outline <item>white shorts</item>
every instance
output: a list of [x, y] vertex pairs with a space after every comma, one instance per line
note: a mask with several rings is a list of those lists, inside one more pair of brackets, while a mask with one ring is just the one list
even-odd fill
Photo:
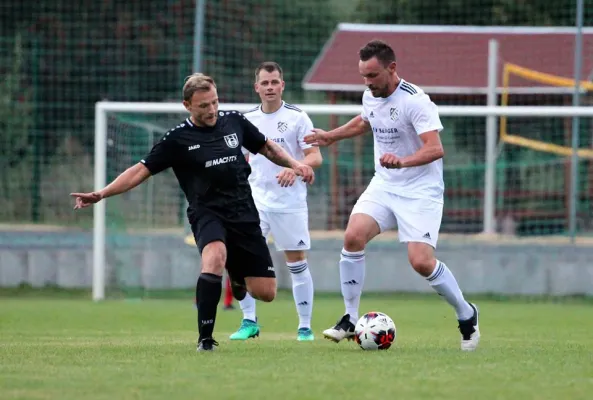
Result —
[[310, 237], [308, 223], [308, 210], [292, 213], [284, 213], [265, 211], [259, 211], [260, 221], [260, 225], [263, 235], [267, 238], [271, 234], [277, 251], [298, 250], [310, 250]]
[[400, 242], [424, 242], [436, 249], [443, 211], [443, 204], [435, 200], [403, 197], [383, 190], [375, 185], [370, 184], [362, 194], [353, 208], [351, 214], [361, 213], [371, 216], [377, 223], [382, 232], [392, 229], [397, 225]]

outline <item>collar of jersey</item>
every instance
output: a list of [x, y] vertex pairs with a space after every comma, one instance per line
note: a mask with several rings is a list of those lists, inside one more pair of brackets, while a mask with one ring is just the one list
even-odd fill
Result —
[[277, 110], [271, 113], [267, 113], [263, 111], [263, 104], [264, 103], [260, 104], [260, 111], [263, 115], [268, 116], [272, 116], [279, 112], [284, 106], [286, 101], [282, 100], [281, 105]]
[[387, 97], [385, 98], [378, 97], [375, 99], [379, 99], [383, 101], [387, 101], [391, 98], [395, 96], [398, 91], [401, 90], [400, 88], [402, 84], [404, 81], [404, 79], [400, 78], [400, 81], [393, 92]]
[[186, 120], [187, 123], [191, 130], [192, 129], [201, 132], [211, 132], [215, 130], [217, 125], [218, 125], [218, 121], [220, 117], [220, 115], [219, 115], [216, 122], [215, 126], [211, 127], [203, 127], [197, 126], [193, 123], [189, 117]]

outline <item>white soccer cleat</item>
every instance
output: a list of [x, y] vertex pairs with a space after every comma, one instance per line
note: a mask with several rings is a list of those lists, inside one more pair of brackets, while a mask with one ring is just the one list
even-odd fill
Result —
[[468, 304], [474, 309], [474, 315], [470, 319], [463, 321], [458, 321], [459, 325], [458, 327], [461, 334], [461, 351], [474, 351], [477, 347], [479, 343], [480, 338], [479, 323], [479, 312], [477, 307], [474, 304], [470, 303]]
[[354, 334], [355, 328], [354, 324], [350, 320], [350, 316], [346, 313], [337, 323], [334, 327], [327, 329], [322, 332], [324, 337], [337, 343], [344, 339], [350, 340], [354, 340]]

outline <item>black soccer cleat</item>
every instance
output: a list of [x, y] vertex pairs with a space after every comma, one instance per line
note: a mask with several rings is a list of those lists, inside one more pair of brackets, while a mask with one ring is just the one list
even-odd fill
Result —
[[349, 314], [345, 314], [337, 323], [333, 328], [330, 328], [323, 331], [324, 337], [337, 343], [344, 339], [350, 340], [354, 340], [355, 330], [355, 326], [350, 320]]
[[477, 307], [473, 303], [468, 303], [474, 311], [474, 315], [470, 319], [462, 321], [458, 321], [458, 328], [461, 334], [461, 351], [472, 351], [476, 349], [479, 343], [480, 338], [479, 321], [479, 312]]
[[206, 351], [214, 351], [215, 347], [213, 346], [218, 346], [219, 344], [212, 338], [204, 338], [199, 340], [197, 347], [197, 351], [199, 352]]

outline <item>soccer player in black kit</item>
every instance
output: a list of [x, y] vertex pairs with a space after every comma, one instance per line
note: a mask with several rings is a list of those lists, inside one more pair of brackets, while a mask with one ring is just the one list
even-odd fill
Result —
[[183, 88], [183, 104], [191, 116], [165, 134], [145, 158], [119, 175], [114, 181], [98, 192], [70, 194], [76, 199], [75, 209], [87, 207], [103, 199], [129, 191], [150, 177], [168, 168], [172, 168], [189, 204], [187, 215], [202, 258], [201, 273], [197, 281], [196, 294], [198, 313], [198, 351], [212, 351], [218, 344], [213, 338], [214, 325], [222, 288], [221, 279], [224, 269], [228, 271], [236, 298], [242, 301], [247, 291], [255, 298], [269, 303], [276, 296], [276, 278], [269, 250], [260, 228], [259, 216], [252, 197], [248, 179], [251, 169], [240, 149], [244, 147], [253, 153], [260, 153], [276, 164], [287, 168], [276, 177], [280, 186], [291, 186], [299, 175], [306, 183], [313, 183], [314, 175], [312, 168], [295, 160], [277, 144], [267, 138], [238, 111], [219, 111], [216, 85], [213, 78], [197, 73], [188, 77]]

